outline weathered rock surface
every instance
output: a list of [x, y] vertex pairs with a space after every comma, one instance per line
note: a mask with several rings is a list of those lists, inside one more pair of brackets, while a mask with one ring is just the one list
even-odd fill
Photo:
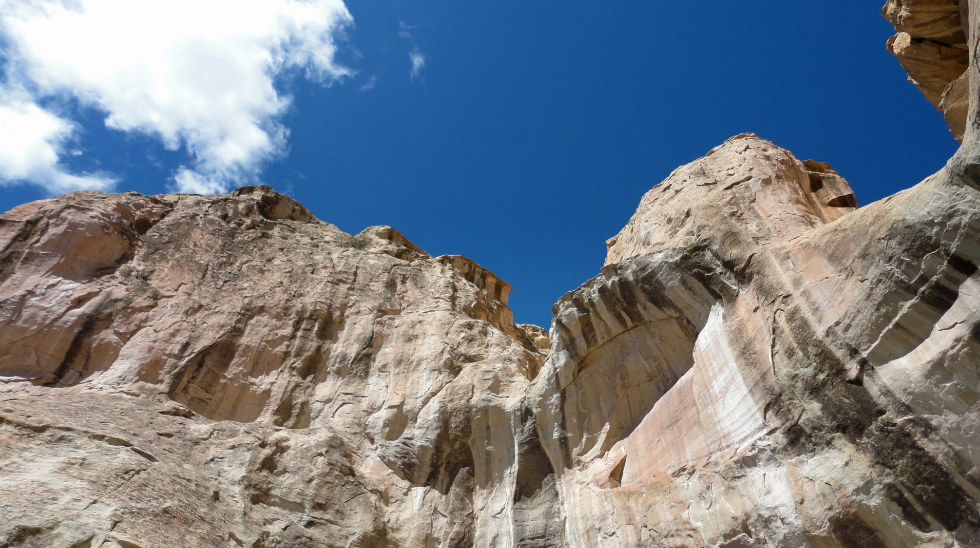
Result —
[[[0, 436], [1, 440], [0, 537], [14, 544], [71, 545], [79, 542], [166, 545], [424, 545], [435, 538], [493, 545], [482, 533], [498, 529], [507, 496], [489, 478], [502, 476], [498, 454], [512, 450], [511, 409], [539, 368], [548, 344], [541, 328], [514, 325], [506, 301], [509, 286], [475, 263], [457, 255], [432, 258], [390, 227], [372, 227], [355, 236], [319, 221], [295, 201], [262, 187], [246, 187], [224, 197], [113, 195], [84, 192], [19, 207], [2, 216], [3, 268], [0, 289]], [[60, 510], [39, 517], [39, 505]]]
[[930, 103], [942, 112], [955, 138], [962, 142], [969, 106], [969, 40], [975, 39], [977, 25], [965, 24], [970, 16], [967, 0], [888, 0], [883, 9], [883, 15], [895, 28], [897, 33], [887, 41], [888, 50], [894, 54], [908, 74], [909, 80], [916, 85]]
[[555, 466], [568, 537], [576, 546], [852, 546], [973, 545], [980, 541], [978, 446], [980, 359], [978, 332], [980, 205], [976, 184], [944, 171], [910, 190], [858, 210], [845, 182], [824, 166], [795, 160], [788, 152], [750, 134], [734, 137], [705, 157], [679, 169], [644, 197], [636, 214], [610, 245], [603, 274], [561, 298], [552, 331], [552, 351], [532, 389], [542, 446]]
[[[246, 187], [226, 196], [74, 194], [21, 206], [0, 217], [0, 546], [978, 546], [980, 541], [980, 131], [976, 33], [960, 32], [970, 51], [962, 147], [943, 169], [918, 185], [860, 210], [847, 182], [825, 163], [803, 160], [752, 133], [735, 136], [652, 188], [621, 232], [608, 241], [608, 257], [599, 275], [560, 299], [550, 331], [514, 323], [506, 305], [509, 286], [484, 268], [461, 256], [431, 257], [391, 227], [371, 227], [354, 236], [318, 219], [295, 201], [264, 187]], [[950, 45], [958, 39], [951, 20], [978, 22], [977, 2], [954, 14], [943, 3], [889, 1], [885, 14], [912, 35]]]

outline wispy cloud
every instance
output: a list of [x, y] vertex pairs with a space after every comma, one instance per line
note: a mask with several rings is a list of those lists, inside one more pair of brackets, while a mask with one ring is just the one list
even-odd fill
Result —
[[30, 181], [56, 193], [79, 188], [109, 188], [114, 179], [100, 174], [70, 174], [58, 163], [76, 129], [76, 123], [39, 106], [46, 97], [72, 97], [104, 112], [107, 127], [157, 136], [169, 149], [186, 149], [193, 162], [178, 169], [174, 179], [177, 190], [192, 192], [225, 192], [233, 182], [255, 178], [266, 162], [284, 153], [288, 131], [279, 120], [291, 100], [275, 90], [275, 77], [287, 68], [301, 68], [309, 79], [328, 85], [352, 75], [352, 71], [336, 63], [334, 35], [353, 21], [342, 0], [172, 0], [166, 3], [129, 0], [91, 0], [59, 1], [0, 0], [0, 37], [5, 43], [6, 72], [0, 83], [0, 182]]
[[398, 33], [399, 37], [410, 41], [413, 45], [413, 49], [408, 53], [411, 65], [410, 73], [410, 77], [412, 81], [422, 79], [421, 72], [425, 67], [427, 58], [415, 44], [415, 40], [412, 31], [418, 28], [418, 25], [411, 25], [399, 20], [398, 23], [399, 29]]
[[410, 31], [418, 28], [418, 25], [410, 25], [400, 20], [398, 23], [399, 25], [399, 31], [398, 33], [399, 37], [406, 39], [411, 39], [412, 35]]
[[377, 75], [371, 75], [369, 80], [360, 86], [359, 91], [369, 91], [375, 87], [379, 79]]
[[413, 81], [421, 78], [421, 71], [425, 68], [427, 57], [416, 47], [408, 54], [411, 62], [410, 76]]

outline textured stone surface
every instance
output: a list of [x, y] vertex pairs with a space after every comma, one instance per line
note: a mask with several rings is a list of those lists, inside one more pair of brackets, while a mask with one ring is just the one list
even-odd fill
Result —
[[968, 2], [964, 0], [888, 0], [883, 9], [883, 15], [895, 28], [898, 33], [887, 41], [888, 50], [894, 54], [908, 74], [909, 80], [916, 85], [926, 98], [931, 103], [943, 113], [954, 137], [962, 142], [969, 105], [968, 93], [970, 76], [967, 71], [969, 60], [968, 39], [970, 26], [962, 23], [969, 18]]
[[812, 162], [800, 163], [786, 151], [752, 135], [740, 135], [676, 172], [646, 195], [628, 225], [611, 241], [602, 274], [560, 300], [552, 333], [553, 350], [532, 388], [542, 447], [555, 466], [569, 540], [576, 546], [672, 545], [849, 546], [973, 545], [979, 541], [978, 497], [980, 342], [978, 336], [980, 205], [976, 183], [943, 172], [907, 191], [855, 211], [846, 183], [823, 166], [818, 176], [832, 179], [830, 198], [814, 200]]
[[[236, 542], [324, 545], [373, 544], [424, 545], [429, 537], [492, 544], [480, 535], [495, 529], [504, 500], [488, 478], [500, 476], [498, 454], [512, 453], [511, 410], [538, 369], [548, 342], [541, 328], [514, 325], [505, 304], [509, 286], [472, 261], [459, 256], [430, 257], [390, 227], [372, 227], [352, 236], [316, 219], [295, 201], [261, 187], [247, 187], [224, 197], [111, 195], [86, 192], [22, 206], [2, 216], [0, 319], [1, 430], [0, 537], [53, 546], [83, 541], [79, 535], [144, 545], [215, 545]], [[39, 523], [36, 491], [66, 504]], [[161, 526], [187, 520], [193, 527]], [[466, 502], [471, 512], [449, 511]]]
[[884, 15], [913, 36], [947, 44], [961, 40], [970, 48], [962, 147], [943, 169], [914, 187], [859, 209], [847, 182], [823, 162], [804, 160], [753, 134], [740, 134], [675, 172], [643, 197], [635, 214], [609, 245], [601, 274], [559, 299], [550, 331], [514, 323], [506, 304], [509, 285], [464, 256], [431, 257], [391, 227], [371, 227], [354, 236], [316, 219], [298, 203], [265, 187], [246, 187], [226, 196], [77, 193], [16, 208], [0, 217], [0, 546], [699, 546], [980, 546], [980, 113], [977, 53], [980, 1], [959, 4], [889, 1]]

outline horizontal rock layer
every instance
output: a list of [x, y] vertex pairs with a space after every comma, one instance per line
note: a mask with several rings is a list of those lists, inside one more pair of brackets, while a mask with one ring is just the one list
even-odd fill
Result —
[[968, 116], [970, 79], [969, 66], [969, 40], [975, 39], [977, 25], [963, 24], [969, 21], [970, 11], [967, 0], [888, 0], [883, 9], [883, 15], [895, 28], [897, 33], [887, 41], [888, 50], [897, 58], [908, 74], [909, 81], [915, 84], [929, 102], [943, 113], [955, 139], [962, 142]]

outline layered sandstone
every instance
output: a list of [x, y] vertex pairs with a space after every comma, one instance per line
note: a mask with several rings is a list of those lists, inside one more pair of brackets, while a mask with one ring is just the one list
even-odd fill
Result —
[[971, 16], [967, 0], [888, 0], [882, 11], [883, 15], [895, 28], [897, 32], [887, 43], [888, 50], [894, 54], [908, 74], [909, 81], [916, 85], [928, 101], [943, 113], [952, 133], [957, 140], [962, 142], [969, 108], [969, 64], [970, 41], [976, 39], [978, 25], [976, 19], [971, 25], [969, 20]]
[[848, 183], [826, 163], [805, 160], [753, 134], [739, 135], [672, 173], [645, 195], [627, 225], [611, 240], [599, 275], [559, 299], [550, 331], [514, 323], [507, 305], [508, 283], [462, 256], [432, 257], [391, 227], [371, 227], [354, 236], [318, 219], [294, 200], [264, 187], [246, 187], [224, 196], [77, 193], [21, 206], [0, 217], [0, 546], [975, 546], [980, 544], [980, 129], [976, 33], [952, 29], [954, 20], [976, 26], [978, 10], [909, 0], [889, 2], [884, 11], [904, 32], [943, 44], [968, 43], [972, 64], [964, 73], [969, 102], [963, 117], [963, 146], [944, 168], [908, 190], [859, 209]]

